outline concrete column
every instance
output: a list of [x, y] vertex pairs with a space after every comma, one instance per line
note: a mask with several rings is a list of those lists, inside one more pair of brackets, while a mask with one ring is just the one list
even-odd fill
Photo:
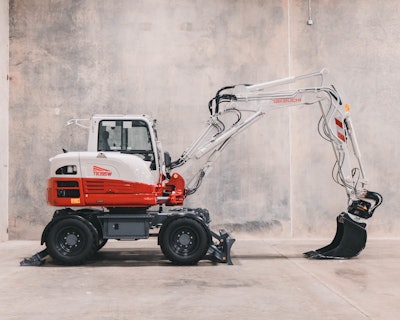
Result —
[[8, 116], [9, 100], [9, 87], [8, 83], [9, 61], [9, 7], [8, 0], [0, 0], [0, 142], [1, 146], [0, 159], [0, 228], [0, 242], [8, 240], [8, 235], [7, 231], [8, 227], [8, 157], [9, 153], [8, 134], [8, 124], [9, 120]]

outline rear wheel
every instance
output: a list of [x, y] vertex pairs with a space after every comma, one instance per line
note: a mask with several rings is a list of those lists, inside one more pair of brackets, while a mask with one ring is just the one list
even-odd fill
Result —
[[159, 242], [163, 254], [171, 261], [176, 264], [183, 265], [191, 265], [195, 264], [204, 257], [208, 250], [210, 242], [208, 234], [202, 224], [195, 219], [182, 217], [175, 220], [168, 224], [160, 235], [161, 237]]
[[99, 245], [96, 229], [90, 222], [73, 218], [66, 218], [57, 222], [51, 227], [46, 240], [47, 249], [51, 257], [58, 262], [67, 265], [78, 265], [83, 263], [95, 253]]

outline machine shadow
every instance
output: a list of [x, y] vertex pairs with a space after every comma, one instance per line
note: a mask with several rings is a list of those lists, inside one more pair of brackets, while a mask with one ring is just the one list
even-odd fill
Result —
[[164, 266], [173, 265], [164, 257], [159, 248], [136, 248], [128, 249], [106, 248], [96, 253], [96, 254], [91, 260], [86, 263], [86, 265], [95, 266], [140, 266]]
[[[89, 260], [84, 264], [79, 267], [159, 267], [161, 266], [166, 267], [181, 267], [173, 263], [166, 259], [159, 248], [134, 248], [130, 249], [122, 248], [124, 249], [116, 248], [104, 248], [98, 252]], [[48, 257], [45, 264], [42, 266], [53, 267], [67, 267], [57, 263]], [[217, 263], [206, 259], [201, 261], [195, 266], [209, 266]]]
[[233, 254], [232, 257], [233, 262], [235, 265], [235, 261], [238, 265], [238, 262], [243, 261], [250, 260], [277, 260], [296, 259], [304, 259], [304, 258], [303, 254], [292, 254], [288, 255], [274, 254], [236, 254], [238, 255]]

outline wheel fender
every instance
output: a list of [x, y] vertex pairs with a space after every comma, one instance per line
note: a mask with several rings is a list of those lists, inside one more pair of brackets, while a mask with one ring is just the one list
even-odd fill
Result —
[[172, 222], [178, 219], [183, 218], [189, 218], [195, 220], [200, 223], [206, 232], [209, 240], [209, 243], [211, 246], [212, 242], [212, 236], [210, 228], [208, 226], [204, 220], [200, 217], [194, 214], [190, 213], [176, 213], [178, 214], [173, 214], [168, 217], [163, 223], [158, 236], [158, 245], [160, 244], [160, 240], [163, 236], [163, 234], [168, 225]]
[[58, 222], [65, 219], [74, 219], [79, 220], [85, 223], [88, 227], [92, 229], [93, 233], [94, 231], [98, 238], [99, 236], [98, 231], [96, 227], [87, 219], [70, 211], [70, 212], [59, 215], [55, 215], [52, 220], [48, 223], [43, 231], [41, 238], [41, 245], [43, 245], [46, 241], [48, 234], [52, 227], [54, 225]]

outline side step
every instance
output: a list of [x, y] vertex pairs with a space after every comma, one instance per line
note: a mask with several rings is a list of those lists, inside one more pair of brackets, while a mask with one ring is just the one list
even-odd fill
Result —
[[350, 218], [349, 214], [342, 212], [337, 218], [337, 229], [334, 238], [330, 244], [314, 251], [304, 252], [304, 257], [311, 259], [348, 259], [357, 256], [365, 247], [367, 239], [366, 227], [366, 223], [359, 223]]

